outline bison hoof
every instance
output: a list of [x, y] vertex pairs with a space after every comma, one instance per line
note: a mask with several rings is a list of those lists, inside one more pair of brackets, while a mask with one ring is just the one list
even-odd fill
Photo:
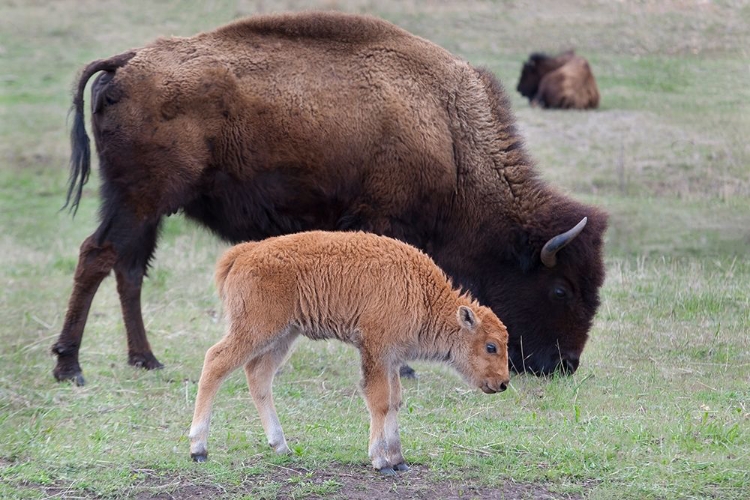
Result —
[[85, 385], [85, 381], [80, 369], [76, 370], [66, 370], [60, 369], [56, 367], [53, 372], [55, 379], [59, 382], [67, 381], [69, 380], [75, 383], [75, 385], [80, 387]]
[[402, 365], [399, 370], [399, 372], [400, 378], [411, 379], [416, 379], [417, 375], [414, 369], [407, 365]]
[[157, 360], [152, 353], [148, 353], [144, 354], [133, 354], [129, 355], [128, 364], [135, 367], [142, 368], [149, 370], [156, 370], [164, 368], [164, 365]]
[[85, 381], [83, 376], [81, 372], [72, 375], [66, 378], [59, 378], [56, 380], [60, 381], [67, 380], [71, 380], [76, 386], [81, 387], [85, 385]]
[[57, 355], [57, 362], [52, 374], [58, 382], [70, 380], [74, 382], [77, 386], [84, 386], [84, 380], [81, 368], [78, 362], [77, 354], [77, 350], [71, 349], [67, 349], [56, 344], [52, 348], [52, 353]]
[[191, 453], [191, 457], [194, 462], [197, 462], [202, 463], [207, 461], [207, 454], [205, 453], [199, 453], [195, 454]]
[[391, 467], [383, 467], [385, 468], [378, 469], [378, 471], [381, 475], [386, 476], [393, 476], [396, 474], [393, 468]]
[[405, 472], [410, 470], [409, 466], [404, 462], [392, 466], [394, 470], [400, 472]]

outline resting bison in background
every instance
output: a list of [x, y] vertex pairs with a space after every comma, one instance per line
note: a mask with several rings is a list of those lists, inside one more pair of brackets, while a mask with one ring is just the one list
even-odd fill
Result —
[[334, 13], [303, 13], [248, 18], [190, 38], [163, 38], [144, 47], [89, 64], [82, 72], [74, 98], [73, 150], [68, 204], [75, 210], [90, 169], [89, 144], [84, 126], [83, 93], [87, 80], [100, 71], [92, 86], [93, 125], [101, 174], [100, 226], [82, 244], [72, 292], [61, 334], [52, 349], [57, 355], [54, 377], [83, 383], [78, 354], [91, 301], [102, 280], [114, 269], [128, 337], [129, 363], [149, 369], [161, 367], [147, 341], [140, 305], [142, 280], [155, 249], [161, 218], [179, 211], [232, 243], [307, 230], [364, 230], [394, 237], [426, 251], [454, 281], [495, 312], [509, 329], [509, 361], [514, 370], [548, 374], [559, 368], [575, 371], [599, 303], [598, 290], [603, 281], [602, 239], [607, 218], [604, 212], [566, 197], [540, 180], [516, 130], [506, 95], [490, 71], [476, 68], [435, 45], [379, 19]]
[[529, 100], [532, 105], [547, 108], [582, 109], [597, 108], [600, 98], [595, 79], [588, 63], [584, 58], [576, 55], [574, 51], [567, 51], [555, 57], [537, 53], [532, 54], [524, 65], [517, 88], [518, 92]]

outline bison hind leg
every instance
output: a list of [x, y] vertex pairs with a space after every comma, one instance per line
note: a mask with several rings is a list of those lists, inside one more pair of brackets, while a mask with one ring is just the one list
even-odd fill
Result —
[[102, 237], [110, 241], [117, 250], [117, 260], [114, 265], [117, 288], [127, 336], [128, 358], [128, 365], [151, 370], [164, 367], [154, 356], [147, 338], [141, 307], [141, 291], [147, 268], [156, 248], [161, 218], [156, 217], [145, 222], [139, 220], [128, 210], [115, 203], [106, 203], [103, 221], [109, 228]]
[[83, 335], [83, 331], [93, 298], [103, 280], [110, 272], [117, 259], [117, 254], [113, 246], [109, 243], [101, 244], [97, 242], [96, 234], [88, 237], [81, 245], [78, 262], [75, 273], [73, 290], [70, 297], [65, 319], [61, 333], [52, 348], [52, 352], [57, 356], [57, 363], [53, 371], [56, 381], [72, 380], [79, 386], [84, 385], [84, 381], [78, 355]]

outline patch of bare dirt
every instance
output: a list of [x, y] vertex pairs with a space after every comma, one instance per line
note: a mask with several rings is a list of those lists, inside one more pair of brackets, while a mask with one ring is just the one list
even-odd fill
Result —
[[439, 475], [422, 466], [413, 466], [410, 471], [390, 477], [383, 476], [365, 467], [339, 465], [329, 470], [321, 471], [308, 471], [303, 469], [280, 467], [270, 473], [249, 476], [239, 487], [220, 489], [215, 485], [191, 483], [184, 479], [173, 479], [163, 476], [147, 478], [133, 496], [139, 500], [166, 499], [187, 499], [247, 496], [251, 498], [284, 499], [290, 498], [368, 500], [375, 498], [384, 500], [421, 499], [443, 499], [447, 500], [470, 499], [501, 499], [505, 500], [526, 499], [542, 500], [579, 499], [579, 495], [563, 494], [552, 492], [542, 484], [517, 483], [509, 480], [495, 487], [490, 487], [470, 481], [441, 479]]
[[187, 477], [180, 474], [171, 475], [141, 468], [139, 472], [143, 479], [125, 490], [105, 496], [77, 488], [75, 484], [65, 485], [59, 482], [53, 485], [26, 484], [25, 488], [43, 493], [46, 498], [132, 498], [138, 500], [181, 500], [226, 498], [281, 499], [303, 498], [307, 499], [358, 500], [401, 500], [405, 499], [446, 500], [474, 499], [479, 500], [579, 500], [581, 495], [552, 492], [542, 483], [517, 483], [511, 480], [493, 487], [480, 484], [472, 480], [447, 479], [423, 466], [413, 466], [410, 471], [393, 476], [383, 476], [365, 466], [337, 465], [329, 470], [317, 471], [276, 466], [272, 472], [248, 475], [240, 485], [222, 484], [209, 478]]

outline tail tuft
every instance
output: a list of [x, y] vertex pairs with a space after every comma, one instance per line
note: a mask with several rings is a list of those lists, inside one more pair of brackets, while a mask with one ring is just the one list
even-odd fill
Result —
[[71, 132], [71, 145], [70, 174], [65, 205], [61, 209], [68, 208], [75, 216], [82, 194], [83, 187], [89, 179], [91, 154], [90, 149], [90, 140], [85, 129], [84, 104], [84, 90], [89, 79], [99, 71], [113, 71], [124, 66], [137, 53], [130, 51], [105, 60], [96, 60], [85, 67], [76, 83], [72, 106], [70, 112], [74, 113], [74, 120]]

